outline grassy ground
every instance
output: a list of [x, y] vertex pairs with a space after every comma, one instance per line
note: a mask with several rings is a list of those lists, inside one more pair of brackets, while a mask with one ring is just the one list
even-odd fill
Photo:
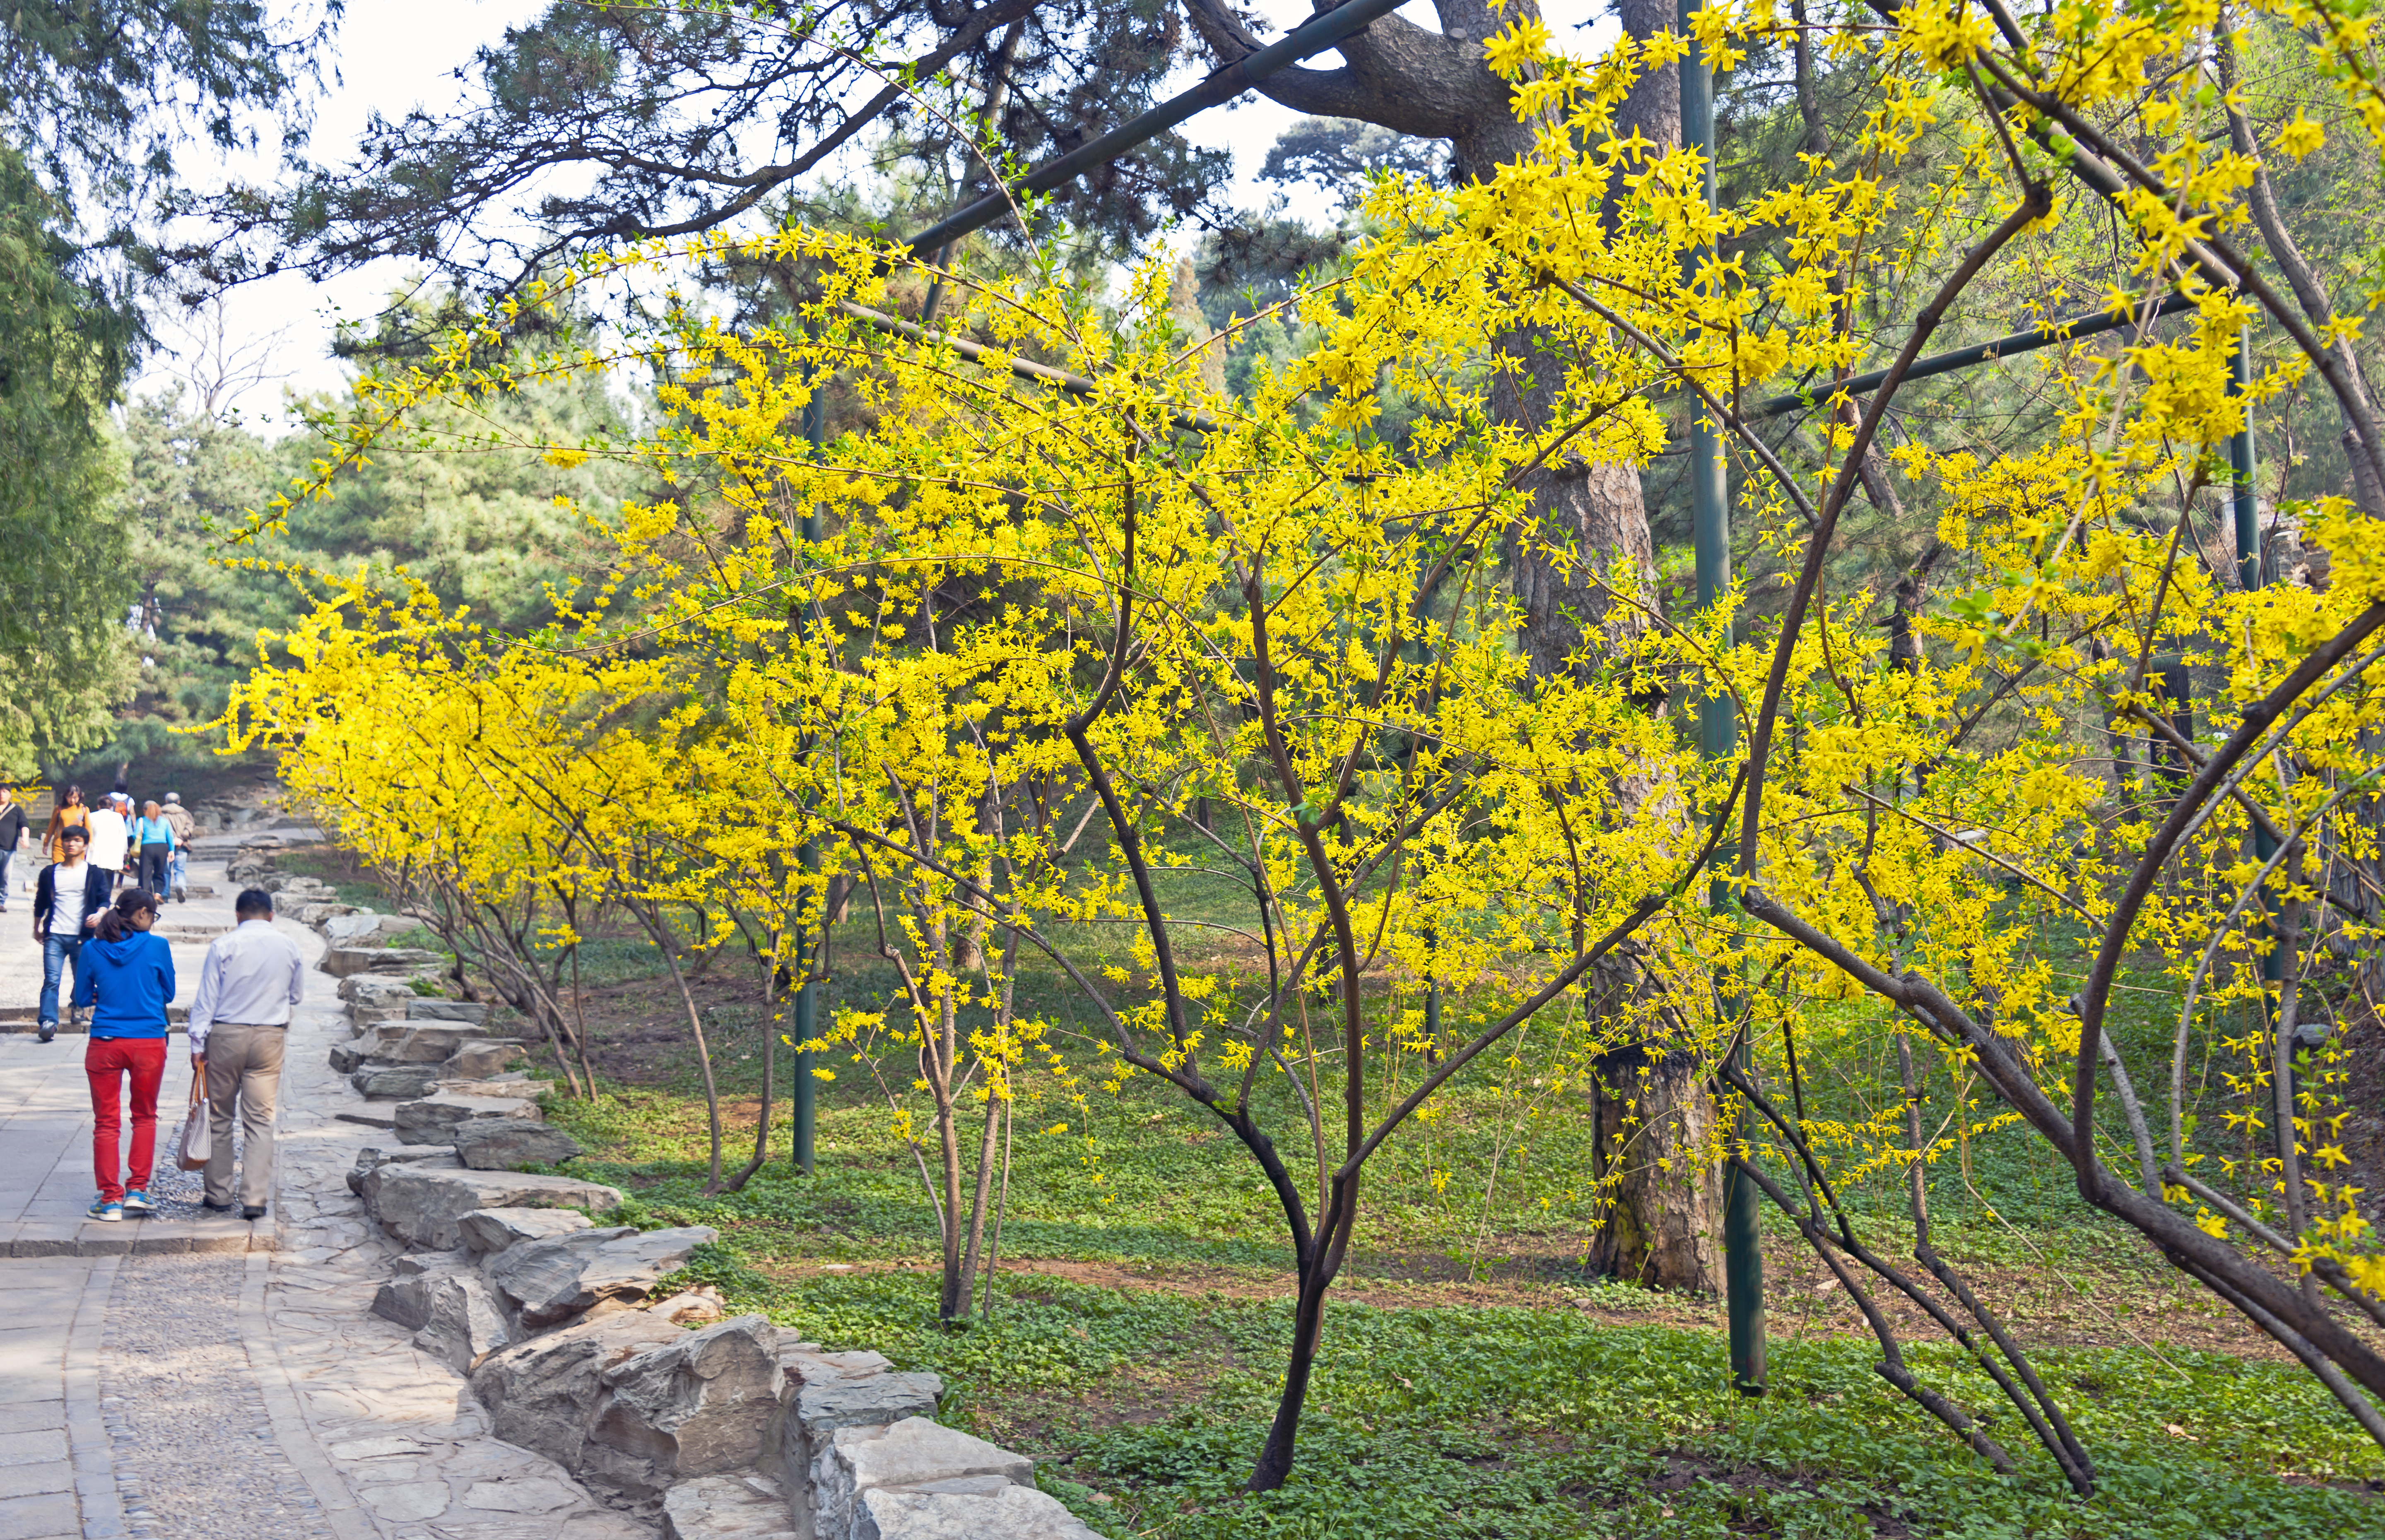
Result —
[[[765, 1166], [740, 1194], [706, 1198], [704, 1108], [681, 1004], [634, 942], [615, 938], [591, 953], [585, 1005], [606, 1094], [553, 1110], [591, 1149], [573, 1169], [625, 1187], [640, 1223], [710, 1223], [724, 1237], [694, 1268], [730, 1299], [831, 1347], [868, 1347], [947, 1379], [947, 1418], [1037, 1457], [1047, 1485], [1104, 1534], [1182, 1537], [1635, 1536], [2385, 1536], [2385, 1459], [2307, 1375], [2078, 1200], [2066, 1171], [2022, 1130], [1986, 1135], [1930, 1173], [1937, 1240], [2015, 1325], [2098, 1463], [2098, 1495], [2076, 1500], [2017, 1418], [1916, 1311], [1889, 1305], [1922, 1378], [1985, 1420], [2020, 1466], [2000, 1477], [1878, 1378], [1878, 1352], [1842, 1292], [1782, 1225], [1767, 1232], [1772, 1394], [1749, 1401], [1729, 1393], [1717, 1303], [1583, 1278], [1587, 1103], [1554, 1087], [1543, 1044], [1460, 1077], [1436, 1124], [1392, 1142], [1369, 1171], [1365, 1223], [1335, 1305], [1292, 1483], [1264, 1498], [1240, 1493], [1270, 1417], [1289, 1333], [1290, 1256], [1277, 1207], [1248, 1159], [1199, 1111], [1144, 1081], [1076, 1113], [1048, 1077], [1030, 1077], [1016, 1133], [991, 1316], [963, 1332], [936, 1324], [936, 1216], [873, 1074], [849, 1062], [820, 1091], [818, 1175], [789, 1170], [782, 1102]], [[724, 956], [696, 985], [723, 1089], [732, 1171], [752, 1149], [764, 1031], [737, 960]], [[1892, 1065], [1825, 1054], [1811, 1069], [1817, 1112], [1852, 1115], [1892, 1092]], [[1902, 1257], [1911, 1245], [1892, 1183], [1852, 1195], [1877, 1248]], [[868, 1009], [891, 990], [892, 975], [860, 957], [858, 931], [842, 938], [837, 998]], [[1264, 1084], [1262, 1115], [1289, 1139], [1301, 1113], [1280, 1079]], [[2162, 1002], [2147, 994], [2122, 1014], [2124, 1036], [2164, 1033]], [[1068, 1003], [1048, 980], [1026, 979], [1036, 1008], [1065, 1023]]]
[[[1877, 1352], [1839, 1289], [1782, 1227], [1767, 1236], [1774, 1389], [1762, 1402], [1729, 1395], [1717, 1303], [1583, 1279], [1579, 1219], [1556, 1201], [1586, 1156], [1550, 1109], [1528, 1141], [1509, 1095], [1491, 1077], [1460, 1087], [1440, 1127], [1382, 1164], [1329, 1339], [1292, 1484], [1263, 1499], [1238, 1492], [1267, 1424], [1288, 1335], [1289, 1253], [1273, 1203], [1248, 1162], [1193, 1109], [1134, 1090], [1058, 1135], [1019, 1126], [992, 1321], [955, 1335], [936, 1326], [935, 1215], [871, 1081], [849, 1065], [821, 1092], [818, 1176], [793, 1175], [781, 1130], [764, 1169], [740, 1195], [703, 1198], [704, 1113], [674, 998], [631, 979], [592, 998], [609, 1090], [600, 1103], [556, 1109], [593, 1149], [579, 1169], [626, 1187], [648, 1221], [708, 1222], [725, 1239], [701, 1268], [731, 1299], [831, 1346], [870, 1347], [947, 1377], [950, 1417], [1043, 1460], [1050, 1486], [1105, 1534], [1186, 1536], [2091, 1535], [2094, 1536], [2385, 1536], [2385, 1461], [2319, 1387], [2165, 1266], [2082, 1211], [2062, 1174], [2017, 1136], [1980, 1140], [1969, 1181], [1949, 1161], [1934, 1182], [1942, 1247], [1965, 1265], [2028, 1342], [2099, 1465], [2099, 1495], [2078, 1502], [1992, 1388], [1907, 1310], [1893, 1310], [1924, 1378], [1978, 1413], [2021, 1463], [2000, 1478], [1877, 1378]], [[730, 1111], [732, 1170], [752, 1149], [758, 1035], [731, 979], [710, 978], [720, 1002], [707, 1012]], [[1433, 1188], [1434, 1171], [1480, 1172], [1496, 1151], [1513, 1175], [1501, 1193]], [[1875, 1214], [1875, 1242], [1900, 1256], [1910, 1232]]]

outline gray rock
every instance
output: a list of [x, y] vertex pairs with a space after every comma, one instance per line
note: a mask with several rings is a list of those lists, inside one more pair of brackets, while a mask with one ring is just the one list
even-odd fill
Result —
[[478, 1098], [438, 1092], [411, 1100], [396, 1109], [394, 1125], [400, 1144], [452, 1144], [459, 1124], [474, 1119], [507, 1119], [536, 1122], [541, 1116], [534, 1101], [513, 1098]]
[[350, 1085], [359, 1095], [373, 1100], [413, 1100], [433, 1093], [439, 1074], [438, 1065], [386, 1065], [368, 1063], [350, 1074]]
[[438, 1064], [447, 1062], [462, 1044], [481, 1037], [480, 1030], [469, 1024], [419, 1021], [410, 1017], [374, 1025], [369, 1035], [378, 1056], [395, 1062]]
[[784, 1490], [777, 1482], [751, 1472], [700, 1477], [672, 1485], [663, 1497], [663, 1533], [667, 1540], [798, 1540], [794, 1519]]
[[[839, 1540], [1102, 1540], [1097, 1533], [1075, 1518], [1058, 1500], [1037, 1489], [1004, 1484], [988, 1495], [968, 1491], [875, 1489], [864, 1495], [844, 1534]], [[972, 1488], [980, 1484], [968, 1481], [955, 1485]]]
[[468, 1375], [487, 1355], [506, 1346], [513, 1338], [501, 1310], [481, 1279], [471, 1273], [431, 1276], [427, 1283], [427, 1316], [413, 1340], [416, 1348]]
[[[408, 1154], [396, 1151], [367, 1151], [359, 1154], [359, 1172], [355, 1174], [354, 1188], [368, 1213], [376, 1211], [381, 1186], [392, 1171], [408, 1166], [445, 1172], [459, 1172], [463, 1169], [450, 1149], [428, 1149]], [[365, 1166], [362, 1153], [370, 1153], [376, 1157], [368, 1167]]]
[[336, 1045], [330, 1050], [329, 1062], [336, 1074], [351, 1075], [357, 1070], [368, 1067], [383, 1068], [393, 1067], [391, 1062], [376, 1058], [368, 1046], [352, 1043]]
[[604, 1391], [599, 1377], [604, 1369], [685, 1335], [681, 1329], [639, 1311], [622, 1311], [582, 1322], [503, 1348], [484, 1360], [469, 1375], [472, 1393], [491, 1415], [493, 1436], [548, 1457], [570, 1471], [579, 1471], [593, 1410]]
[[475, 1119], [454, 1124], [453, 1144], [462, 1163], [470, 1170], [513, 1170], [529, 1165], [553, 1165], [576, 1157], [585, 1152], [577, 1140], [568, 1134], [540, 1122], [511, 1118]]
[[367, 1206], [388, 1233], [415, 1247], [451, 1250], [464, 1244], [457, 1220], [474, 1210], [516, 1207], [565, 1207], [606, 1211], [621, 1205], [625, 1196], [616, 1188], [572, 1178], [503, 1172], [473, 1172], [456, 1169], [452, 1158], [381, 1166], [368, 1177]]
[[431, 1320], [433, 1291], [444, 1283], [469, 1270], [469, 1261], [462, 1252], [448, 1255], [415, 1257], [413, 1269], [380, 1285], [370, 1308], [372, 1314], [411, 1330], [418, 1330]]
[[440, 1094], [508, 1099], [532, 1099], [541, 1087], [522, 1074], [509, 1074], [493, 1078], [479, 1078], [443, 1076], [440, 1085]]
[[337, 989], [338, 998], [352, 1004], [368, 1000], [401, 1003], [421, 999], [406, 981], [370, 974], [359, 974], [343, 978]]
[[392, 1263], [394, 1275], [403, 1278], [442, 1272], [453, 1272], [471, 1265], [471, 1260], [468, 1252], [446, 1251], [443, 1252], [418, 1252], [402, 1254]]
[[468, 1248], [483, 1256], [501, 1252], [519, 1243], [589, 1231], [593, 1225], [585, 1215], [569, 1211], [524, 1208], [504, 1208], [475, 1211], [458, 1217], [457, 1225]]
[[658, 1280], [683, 1266], [695, 1246], [716, 1240], [718, 1233], [706, 1225], [640, 1233], [627, 1228], [600, 1229], [518, 1243], [491, 1259], [484, 1274], [506, 1309], [528, 1329], [537, 1330], [601, 1306], [627, 1307], [646, 1301]]
[[368, 972], [389, 974], [443, 969], [450, 962], [443, 953], [425, 950], [349, 946], [328, 947], [318, 964], [321, 970], [339, 978]]
[[331, 946], [379, 946], [392, 935], [424, 928], [423, 921], [414, 916], [376, 913], [370, 911], [349, 908], [337, 916], [326, 916], [319, 922], [301, 921], [314, 925]]
[[845, 1427], [836, 1430], [814, 1468], [815, 1532], [827, 1537], [859, 1534], [868, 1515], [863, 1497], [873, 1491], [926, 1493], [937, 1496], [998, 1500], [1004, 1485], [1033, 1486], [1033, 1461], [984, 1441], [917, 1416], [887, 1425]]
[[454, 1022], [478, 1025], [485, 1023], [489, 1009], [486, 1004], [429, 998], [417, 995], [408, 1001], [409, 1019]]
[[338, 917], [356, 913], [356, 906], [335, 901], [316, 901], [297, 904], [294, 908], [286, 909], [287, 916], [302, 925], [319, 928]]
[[824, 1351], [816, 1344], [798, 1344], [781, 1350], [781, 1365], [791, 1379], [801, 1385], [821, 1385], [843, 1379], [859, 1379], [880, 1374], [892, 1369], [892, 1361], [873, 1350]]
[[932, 1372], [881, 1372], [849, 1378], [837, 1373], [806, 1380], [792, 1394], [789, 1413], [781, 1419], [780, 1445], [773, 1466], [790, 1484], [809, 1492], [821, 1472], [837, 1431], [847, 1428], [885, 1426], [909, 1418], [932, 1417], [943, 1388], [940, 1377]]
[[527, 1059], [526, 1046], [518, 1039], [474, 1037], [461, 1041], [443, 1065], [443, 1074], [451, 1077], [484, 1078], [511, 1072]]
[[750, 1466], [762, 1457], [783, 1383], [777, 1360], [778, 1331], [763, 1315], [747, 1315], [722, 1322], [601, 1372], [605, 1393], [597, 1407], [582, 1458], [582, 1472], [635, 1499], [656, 1497], [675, 1481]]
[[[357, 1151], [356, 1161], [346, 1177], [346, 1183], [351, 1192], [362, 1198], [366, 1191], [366, 1179], [376, 1168], [392, 1161], [411, 1161], [432, 1158], [449, 1152], [430, 1149], [385, 1151], [376, 1147], [365, 1147]], [[453, 1161], [452, 1165], [460, 1166], [461, 1161]]]

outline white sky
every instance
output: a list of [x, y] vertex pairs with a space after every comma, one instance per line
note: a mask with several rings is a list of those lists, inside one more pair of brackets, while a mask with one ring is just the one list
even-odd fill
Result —
[[[455, 71], [469, 63], [475, 47], [498, 41], [506, 28], [535, 19], [547, 0], [365, 0], [349, 5], [331, 58], [337, 71], [318, 103], [308, 155], [318, 162], [337, 162], [358, 140], [370, 112], [397, 118], [418, 105], [440, 111], [457, 103], [462, 87]], [[266, 379], [236, 403], [250, 424], [270, 434], [293, 427], [282, 410], [283, 392], [336, 389], [344, 377], [328, 350], [338, 321], [371, 317], [411, 268], [391, 258], [318, 285], [294, 272], [246, 285], [224, 301], [221, 347], [263, 357]], [[1253, 94], [1194, 118], [1182, 130], [1196, 143], [1231, 150], [1236, 160], [1231, 201], [1250, 207], [1265, 204], [1267, 192], [1254, 180], [1267, 149], [1297, 115]], [[162, 354], [153, 358], [133, 389], [144, 394], [184, 373], [188, 361]], [[1259, 0], [1255, 8], [1280, 29], [1294, 25], [1310, 14], [1307, 0]], [[1543, 0], [1553, 26], [1591, 16], [1598, 0]], [[207, 165], [201, 149], [193, 149], [187, 169], [203, 186], [227, 168]], [[238, 166], [243, 175], [260, 180], [272, 163], [266, 157]], [[1403, 7], [1422, 26], [1435, 25], [1424, 0]], [[1590, 39], [1559, 30], [1560, 40], [1584, 47]]]

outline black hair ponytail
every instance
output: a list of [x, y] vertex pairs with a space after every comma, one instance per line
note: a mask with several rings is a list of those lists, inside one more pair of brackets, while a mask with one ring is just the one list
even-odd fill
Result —
[[109, 942], [120, 941], [125, 936], [136, 933], [131, 922], [132, 917], [144, 912], [155, 913], [160, 907], [157, 897], [146, 889], [135, 888], [121, 890], [117, 896], [113, 907], [103, 916], [97, 928], [97, 938]]

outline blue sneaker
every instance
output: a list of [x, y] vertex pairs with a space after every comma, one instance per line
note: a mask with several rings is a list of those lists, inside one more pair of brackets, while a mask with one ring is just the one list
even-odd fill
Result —
[[154, 1214], [155, 1209], [152, 1201], [145, 1190], [137, 1188], [127, 1191], [122, 1203], [122, 1209], [127, 1215], [134, 1217], [146, 1217]]
[[122, 1203], [107, 1200], [102, 1196], [97, 1197], [86, 1211], [91, 1219], [105, 1222], [119, 1222], [125, 1217]]

